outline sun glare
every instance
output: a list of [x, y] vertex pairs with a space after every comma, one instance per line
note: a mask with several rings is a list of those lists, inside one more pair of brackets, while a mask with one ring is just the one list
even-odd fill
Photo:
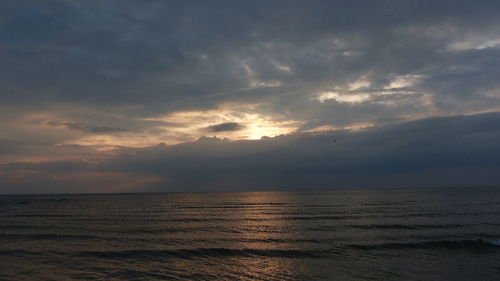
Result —
[[265, 136], [270, 137], [293, 133], [299, 128], [302, 123], [298, 121], [286, 120], [280, 116], [257, 112], [257, 105], [225, 105], [216, 109], [204, 110], [178, 111], [154, 118], [141, 119], [143, 120], [161, 122], [153, 132], [129, 132], [113, 135], [87, 135], [73, 141], [71, 143], [86, 146], [115, 147], [125, 146], [132, 147], [144, 147], [154, 145], [161, 143], [172, 145], [184, 142], [194, 141], [204, 136], [233, 140], [258, 140]]

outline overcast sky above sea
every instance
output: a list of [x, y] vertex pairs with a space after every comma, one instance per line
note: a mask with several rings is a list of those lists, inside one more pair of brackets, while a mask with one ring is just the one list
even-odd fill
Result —
[[0, 193], [187, 191], [435, 186], [500, 185], [500, 1], [415, 0], [345, 1], [188, 1], [0, 0]]

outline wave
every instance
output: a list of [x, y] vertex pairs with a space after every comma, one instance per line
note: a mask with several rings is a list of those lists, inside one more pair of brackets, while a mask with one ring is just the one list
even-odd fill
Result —
[[471, 250], [474, 251], [483, 251], [496, 250], [500, 249], [500, 240], [490, 239], [477, 239], [475, 240], [448, 240], [404, 243], [387, 243], [367, 245], [357, 244], [351, 244], [334, 248], [324, 249], [296, 250], [291, 249], [287, 250], [279, 249], [253, 249], [245, 248], [241, 249], [221, 248], [207, 248], [160, 250], [131, 250], [109, 251], [85, 251], [65, 252], [51, 251], [37, 252], [14, 249], [10, 250], [0, 250], [0, 256], [45, 256], [49, 255], [54, 256], [71, 256], [81, 258], [95, 258], [119, 260], [136, 260], [151, 261], [168, 258], [193, 260], [204, 259], [234, 257], [238, 258], [253, 257], [267, 257], [276, 258], [299, 259], [307, 258], [316, 259], [322, 259], [336, 257], [344, 258], [350, 249], [361, 250], [377, 250], [381, 251], [394, 250], [423, 249]]
[[14, 239], [37, 240], [60, 240], [75, 239], [79, 240], [96, 239], [107, 239], [103, 237], [91, 235], [85, 235], [81, 234], [77, 235], [65, 234], [0, 234], [0, 239]]
[[37, 252], [35, 252], [18, 249], [5, 250], [1, 250], [0, 248], [0, 256], [8, 256], [25, 255], [29, 255], [40, 254]]
[[247, 249], [215, 248], [197, 248], [195, 249], [152, 250], [132, 250], [110, 251], [81, 251], [71, 252], [49, 251], [28, 251], [19, 249], [5, 250], [0, 250], [0, 256], [39, 256], [66, 257], [71, 256], [79, 258], [97, 258], [108, 259], [139, 260], [148, 261], [168, 258], [185, 259], [193, 260], [198, 259], [216, 258], [235, 257], [239, 258], [248, 257], [261, 257], [284, 258], [292, 259], [309, 258], [318, 259], [330, 257], [334, 255], [342, 255], [344, 251], [339, 249], [317, 250], [292, 250], [270, 249]]
[[500, 247], [500, 240], [496, 239], [498, 240], [492, 239], [482, 239], [480, 240], [488, 244], [492, 244], [491, 245]]
[[287, 216], [277, 217], [265, 216], [261, 217], [231, 218], [213, 218], [209, 217], [205, 218], [179, 218], [165, 219], [161, 221], [168, 222], [211, 222], [218, 221], [222, 222], [231, 221], [237, 222], [252, 221], [258, 222], [275, 221], [284, 221], [307, 220], [335, 220], [346, 219], [346, 216], [335, 216], [330, 215], [326, 216]]
[[440, 225], [417, 225], [395, 224], [370, 224], [368, 225], [351, 225], [350, 227], [358, 229], [405, 229], [409, 230], [426, 229], [436, 229], [455, 228], [464, 227], [469, 225], [454, 224]]
[[449, 240], [431, 241], [419, 242], [397, 243], [387, 243], [367, 245], [357, 244], [349, 244], [348, 247], [351, 248], [365, 250], [390, 250], [397, 249], [435, 249], [464, 250], [477, 250], [500, 249], [500, 240], [490, 239], [476, 239], [474, 240], [470, 239], [468, 240]]
[[146, 259], [169, 258], [196, 259], [200, 258], [233, 257], [269, 257], [292, 258], [320, 258], [329, 256], [336, 252], [333, 250], [289, 250], [267, 249], [241, 249], [219, 248], [198, 248], [196, 249], [157, 250], [138, 250], [116, 251], [88, 251], [75, 253], [79, 256], [118, 259]]
[[394, 224], [388, 225], [379, 224], [376, 224], [372, 225], [353, 225], [349, 226], [352, 228], [361, 229], [413, 229], [417, 229], [415, 226], [409, 225]]

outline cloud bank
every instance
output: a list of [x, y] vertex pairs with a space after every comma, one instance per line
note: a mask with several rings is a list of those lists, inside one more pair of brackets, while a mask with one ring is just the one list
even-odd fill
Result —
[[89, 191], [89, 185], [93, 186], [90, 191], [220, 191], [282, 189], [398, 187], [496, 185], [500, 179], [500, 152], [497, 147], [500, 136], [500, 113], [478, 115], [435, 118], [373, 128], [355, 132], [346, 130], [318, 133], [299, 133], [258, 140], [232, 141], [225, 139], [203, 137], [196, 141], [172, 146], [160, 145], [143, 148], [124, 148], [111, 157], [98, 161], [64, 161], [45, 163], [22, 163], [2, 165], [3, 174], [0, 186], [8, 186], [9, 182], [16, 182], [17, 189], [3, 187], [2, 192], [34, 192], [50, 190], [54, 192], [76, 192]]

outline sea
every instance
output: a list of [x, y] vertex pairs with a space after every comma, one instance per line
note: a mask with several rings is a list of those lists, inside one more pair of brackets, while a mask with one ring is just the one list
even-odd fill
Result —
[[500, 188], [470, 187], [461, 188], [368, 189], [358, 190], [198, 193], [98, 194], [36, 195], [0, 195], [0, 280], [344, 280], [451, 280], [500, 281]]

